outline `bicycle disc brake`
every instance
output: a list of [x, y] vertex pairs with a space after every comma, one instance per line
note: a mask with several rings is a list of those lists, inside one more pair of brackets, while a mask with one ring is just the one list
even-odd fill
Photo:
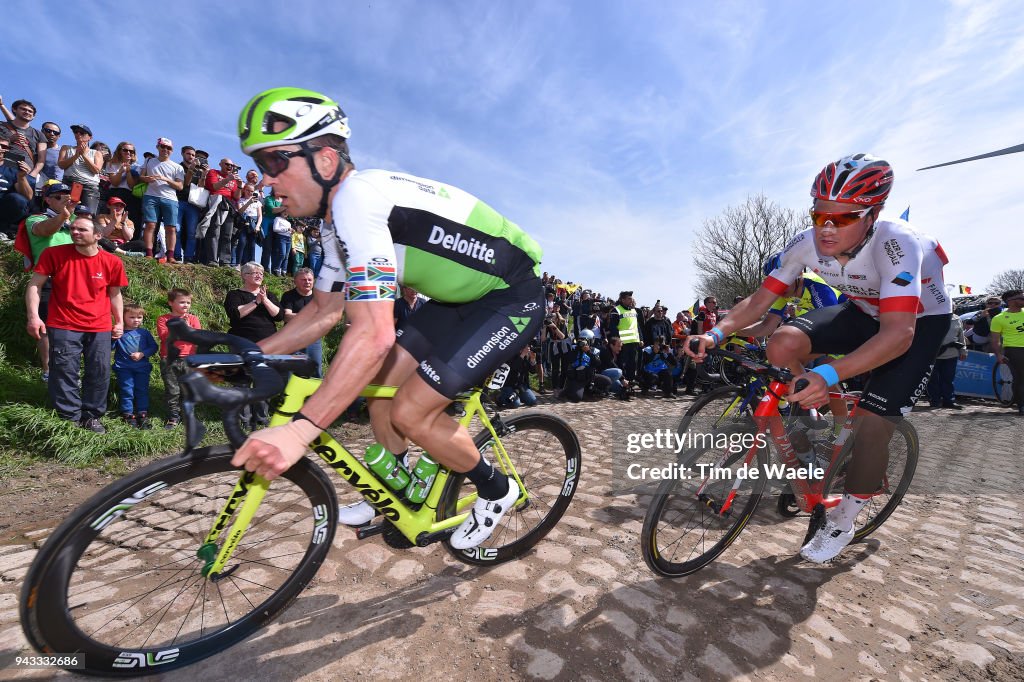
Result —
[[713, 512], [716, 517], [723, 518], [728, 518], [731, 514], [731, 510], [722, 511], [723, 504], [715, 500], [714, 497], [705, 493], [701, 493], [698, 497], [698, 501]]

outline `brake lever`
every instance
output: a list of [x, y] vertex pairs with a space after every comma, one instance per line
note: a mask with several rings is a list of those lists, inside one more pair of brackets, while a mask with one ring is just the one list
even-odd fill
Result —
[[206, 433], [206, 427], [198, 418], [195, 414], [195, 409], [196, 403], [190, 399], [185, 399], [182, 404], [185, 427], [186, 439], [185, 448], [183, 454], [186, 456], [201, 443]]

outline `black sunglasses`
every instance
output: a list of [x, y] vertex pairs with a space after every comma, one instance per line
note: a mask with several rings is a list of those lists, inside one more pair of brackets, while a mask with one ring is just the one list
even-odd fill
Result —
[[49, 134], [60, 135], [62, 131], [50, 129], [45, 129], [44, 127], [43, 132]]
[[307, 150], [302, 149], [291, 151], [276, 150], [272, 151], [261, 150], [255, 153], [252, 157], [256, 165], [263, 174], [270, 177], [276, 177], [287, 169], [290, 163], [291, 158], [298, 157], [302, 157], [307, 155]]

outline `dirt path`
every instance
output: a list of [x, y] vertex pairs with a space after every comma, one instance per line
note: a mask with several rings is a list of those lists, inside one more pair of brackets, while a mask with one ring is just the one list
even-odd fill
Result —
[[[1024, 423], [1003, 410], [977, 404], [960, 413], [915, 414], [913, 422], [921, 435], [922, 460], [906, 503], [877, 534], [827, 567], [810, 566], [793, 559], [807, 521], [781, 519], [766, 498], [751, 525], [717, 563], [690, 577], [672, 581], [653, 576], [641, 559], [638, 540], [648, 497], [612, 494], [612, 443], [623, 436], [612, 427], [642, 416], [681, 414], [689, 401], [654, 399], [547, 407], [575, 424], [585, 450], [582, 485], [561, 524], [526, 558], [487, 571], [455, 562], [440, 546], [394, 551], [377, 537], [360, 543], [347, 529], [338, 529], [331, 554], [314, 583], [279, 620], [255, 637], [199, 665], [164, 676], [167, 680], [189, 680], [200, 674], [217, 679], [352, 679], [362, 675], [390, 679], [684, 679], [793, 679], [837, 675], [851, 679], [1024, 679], [1024, 475], [1020, 462]], [[27, 647], [17, 622], [17, 593], [37, 542], [91, 490], [55, 491], [39, 483], [65, 479], [70, 472], [57, 467], [38, 467], [0, 488], [4, 509], [0, 540], [0, 664]], [[0, 677], [49, 678], [52, 672], [0, 669]], [[94, 489], [107, 481], [95, 474], [86, 483]]]

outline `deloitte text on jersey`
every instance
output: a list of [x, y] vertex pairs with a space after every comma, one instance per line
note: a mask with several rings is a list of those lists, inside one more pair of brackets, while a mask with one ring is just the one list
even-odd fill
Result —
[[474, 238], [466, 239], [458, 232], [454, 235], [449, 234], [440, 226], [434, 225], [428, 238], [428, 243], [440, 245], [444, 248], [461, 254], [465, 254], [472, 258], [491, 264], [495, 262], [495, 249], [489, 248], [487, 244]]

